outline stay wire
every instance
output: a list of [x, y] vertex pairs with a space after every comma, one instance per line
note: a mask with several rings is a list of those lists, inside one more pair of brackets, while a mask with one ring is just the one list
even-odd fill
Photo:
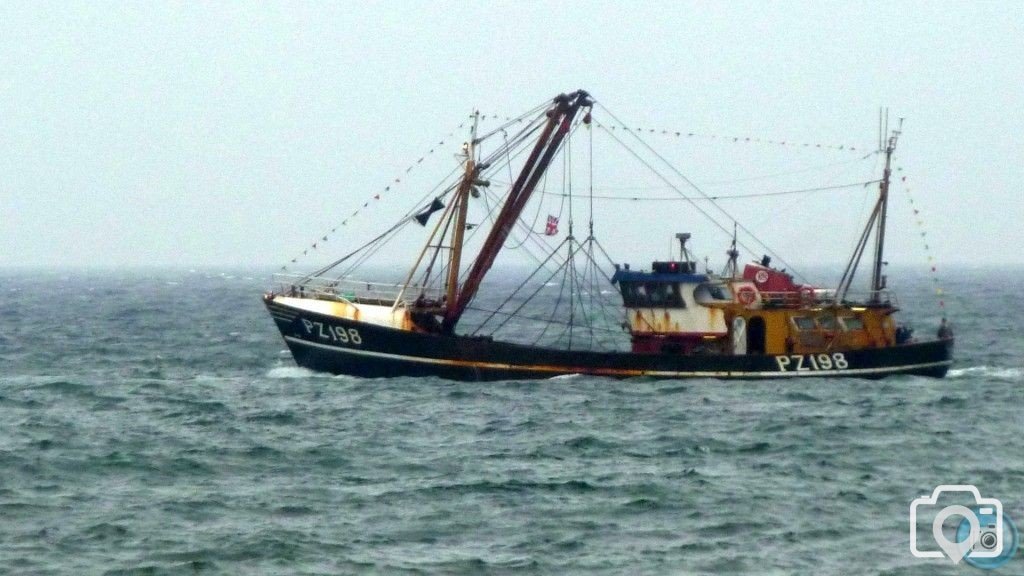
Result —
[[[687, 196], [677, 197], [652, 197], [605, 195], [591, 195], [591, 199], [606, 200], [648, 202], [709, 201], [781, 196], [830, 191], [859, 187], [864, 187], [881, 182], [876, 179], [862, 182], [822, 187], [759, 193], [711, 196], [705, 197], [691, 197]], [[561, 194], [542, 192], [542, 194], [549, 196], [566, 196]]]
[[[726, 211], [712, 199], [711, 204], [722, 214], [734, 222], [737, 227], [742, 230], [768, 252], [772, 254], [788, 269], [796, 276], [806, 282], [805, 277], [754, 234]], [[682, 173], [662, 155], [655, 150], [634, 132], [627, 128], [626, 130], [645, 148], [692, 188], [704, 197], [709, 197], [704, 191]], [[692, 203], [700, 211], [727, 234], [731, 236], [731, 231], [712, 218], [708, 214]], [[621, 125], [626, 126], [608, 108], [601, 104], [597, 103], [600, 108]], [[610, 130], [605, 129], [606, 133], [611, 134], [620, 144], [625, 145], [613, 135]], [[741, 243], [753, 256], [757, 253]], [[677, 192], [681, 194], [678, 188], [674, 188]]]

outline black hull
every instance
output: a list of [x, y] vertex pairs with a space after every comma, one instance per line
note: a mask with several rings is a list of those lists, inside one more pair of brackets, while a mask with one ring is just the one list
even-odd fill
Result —
[[478, 381], [545, 378], [576, 373], [613, 377], [753, 379], [798, 377], [840, 377], [879, 378], [895, 374], [908, 374], [942, 378], [952, 363], [953, 339], [906, 344], [887, 348], [836, 351], [820, 354], [717, 356], [652, 355], [559, 350], [533, 347], [479, 338], [418, 333], [309, 312], [266, 299], [266, 304], [297, 364], [315, 371], [366, 377], [433, 376], [449, 379]]

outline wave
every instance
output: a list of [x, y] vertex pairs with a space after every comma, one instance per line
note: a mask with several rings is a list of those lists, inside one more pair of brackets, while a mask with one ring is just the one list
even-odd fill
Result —
[[277, 366], [268, 370], [263, 376], [270, 379], [282, 379], [286, 380], [295, 379], [328, 379], [355, 382], [365, 381], [365, 379], [355, 376], [341, 374], [337, 375], [324, 372], [319, 372], [296, 366]]
[[979, 377], [1018, 381], [1024, 379], [1024, 369], [1020, 368], [1016, 368], [982, 365], [963, 368], [950, 369], [947, 376], [952, 379], [975, 378]]
[[269, 370], [265, 375], [267, 378], [276, 379], [302, 379], [320, 377], [325, 375], [308, 369], [296, 366], [279, 366]]
[[577, 379], [584, 378], [584, 375], [577, 373], [570, 373], [568, 374], [564, 374], [552, 376], [547, 380], [572, 380]]

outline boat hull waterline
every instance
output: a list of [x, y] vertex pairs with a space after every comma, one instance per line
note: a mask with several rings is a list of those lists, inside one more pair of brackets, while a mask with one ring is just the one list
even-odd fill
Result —
[[264, 301], [298, 365], [314, 371], [371, 378], [410, 376], [432, 376], [455, 380], [482, 381], [549, 378], [562, 375], [581, 374], [618, 378], [643, 377], [666, 379], [696, 378], [743, 379], [829, 377], [879, 378], [897, 374], [944, 377], [952, 362], [953, 338], [886, 347], [801, 354], [763, 355], [692, 355], [575, 351], [535, 347], [475, 337], [414, 332], [316, 313], [279, 303], [271, 297]]

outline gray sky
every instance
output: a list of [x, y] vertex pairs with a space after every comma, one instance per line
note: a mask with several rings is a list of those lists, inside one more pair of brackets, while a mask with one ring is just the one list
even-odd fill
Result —
[[[1024, 37], [1020, 32], [1024, 8], [1019, 2], [962, 3], [846, 2], [549, 3], [539, 2], [72, 3], [7, 2], [0, 12], [0, 265], [276, 265], [284, 263], [337, 224], [463, 121], [471, 110], [513, 116], [559, 92], [584, 87], [618, 116], [635, 126], [701, 133], [872, 147], [879, 105], [907, 119], [897, 158], [921, 214], [920, 228], [902, 192], [893, 199], [890, 255], [894, 262], [923, 263], [923, 229], [938, 264], [1024, 262], [1024, 143]], [[864, 213], [864, 192], [849, 196], [820, 196], [809, 204], [790, 198], [740, 208], [742, 221], [795, 262], [843, 261]], [[859, 158], [850, 152], [797, 150], [789, 161], [786, 149], [709, 139], [650, 138], [692, 179], [722, 194], [782, 190], [814, 181], [755, 179], [745, 188], [734, 181], [802, 166], [826, 166]], [[632, 216], [620, 202], [619, 219], [603, 242], [634, 262], [662, 256], [672, 229], [691, 228], [684, 204], [674, 204], [671, 218], [652, 240], [649, 217]], [[462, 138], [454, 139], [441, 162], [389, 198], [403, 210], [449, 170]], [[389, 223], [385, 208], [340, 233], [331, 248], [340, 248]], [[818, 174], [825, 185], [870, 178], [874, 159]], [[612, 190], [633, 184], [625, 166], [606, 168]], [[725, 240], [709, 237], [698, 253], [721, 254]]]

